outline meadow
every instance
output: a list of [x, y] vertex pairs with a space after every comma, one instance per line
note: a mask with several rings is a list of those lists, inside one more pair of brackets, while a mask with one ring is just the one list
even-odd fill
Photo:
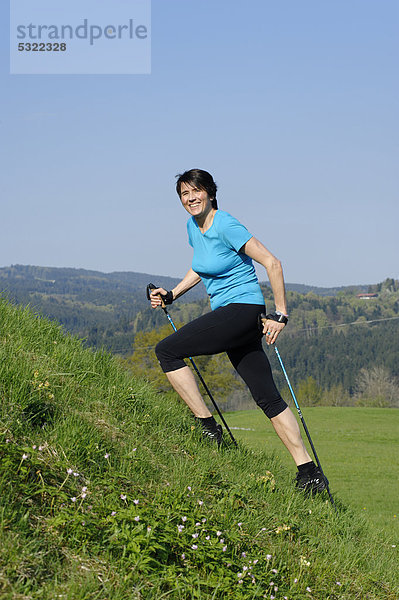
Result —
[[[395, 543], [399, 543], [399, 413], [398, 409], [337, 407], [304, 407], [302, 412], [323, 469], [329, 478], [331, 491], [357, 512], [362, 512], [376, 528], [384, 530], [385, 535]], [[290, 457], [275, 434], [273, 429], [260, 410], [254, 410], [229, 413], [225, 418], [230, 427], [244, 429], [233, 429], [234, 436], [248, 447], [275, 453], [279, 460], [294, 473], [295, 468]], [[300, 423], [303, 436], [309, 448], [305, 434]], [[297, 415], [295, 406], [292, 411]]]
[[[253, 448], [241, 441], [237, 447], [227, 444], [219, 450], [203, 441], [188, 410], [171, 394], [163, 393], [144, 380], [132, 377], [116, 358], [104, 352], [84, 348], [81, 341], [63, 333], [59, 326], [0, 299], [0, 599], [5, 600], [206, 600], [397, 600], [399, 596], [398, 547], [378, 528], [370, 523], [361, 512], [337, 495], [335, 512], [326, 496], [308, 497], [293, 487], [293, 466], [286, 467], [270, 447]], [[309, 426], [319, 446], [319, 430], [309, 415]], [[335, 486], [332, 455], [325, 467]], [[320, 454], [324, 463], [324, 450], [320, 445]], [[233, 415], [241, 427], [240, 415]]]

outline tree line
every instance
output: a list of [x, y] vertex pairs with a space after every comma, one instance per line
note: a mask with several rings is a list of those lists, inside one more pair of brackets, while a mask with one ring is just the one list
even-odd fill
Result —
[[[399, 383], [397, 372], [399, 361], [399, 322], [392, 324], [382, 323], [372, 327], [365, 325], [339, 332], [324, 331], [307, 341], [303, 336], [288, 334], [279, 338], [278, 347], [300, 405], [307, 406], [327, 405], [332, 406], [360, 406], [399, 407]], [[226, 354], [212, 356], [199, 356], [195, 361], [208, 385], [225, 409], [235, 410], [253, 407], [253, 402], [245, 385], [232, 367]], [[124, 362], [134, 374], [148, 378], [161, 392], [172, 389], [160, 368], [154, 352], [157, 342], [173, 332], [169, 325], [165, 324], [149, 331], [141, 331], [136, 335], [132, 354]], [[285, 399], [290, 400], [290, 394], [273, 348], [265, 348], [272, 367], [276, 383]]]

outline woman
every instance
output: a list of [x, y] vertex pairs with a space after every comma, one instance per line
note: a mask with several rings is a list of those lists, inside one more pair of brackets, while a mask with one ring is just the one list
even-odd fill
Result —
[[189, 242], [194, 250], [192, 266], [181, 282], [171, 291], [159, 288], [152, 291], [150, 297], [153, 309], [161, 305], [161, 296], [166, 305], [171, 303], [202, 280], [209, 294], [212, 311], [194, 320], [160, 342], [155, 351], [161, 366], [172, 386], [185, 402], [201, 424], [204, 435], [220, 444], [222, 431], [203, 401], [192, 371], [182, 360], [190, 356], [217, 354], [225, 351], [234, 367], [248, 386], [255, 401], [270, 420], [276, 432], [290, 453], [298, 468], [296, 483], [298, 487], [315, 492], [324, 490], [326, 486], [324, 476], [311, 459], [304, 445], [295, 417], [279, 393], [274, 383], [269, 362], [262, 348], [262, 335], [258, 328], [258, 316], [265, 311], [264, 300], [252, 261], [256, 261], [265, 267], [273, 292], [276, 308], [273, 318], [266, 321], [263, 330], [267, 344], [274, 344], [288, 320], [284, 280], [281, 263], [238, 221], [226, 212], [218, 210], [216, 195], [217, 187], [210, 173], [199, 169], [192, 169], [177, 177], [176, 190], [183, 206], [190, 215], [187, 225]]

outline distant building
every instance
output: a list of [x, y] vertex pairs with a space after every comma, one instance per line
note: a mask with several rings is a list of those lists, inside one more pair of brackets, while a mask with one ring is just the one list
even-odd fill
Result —
[[358, 293], [356, 297], [360, 299], [369, 299], [378, 297], [378, 294], [376, 293], [360, 293], [359, 295]]

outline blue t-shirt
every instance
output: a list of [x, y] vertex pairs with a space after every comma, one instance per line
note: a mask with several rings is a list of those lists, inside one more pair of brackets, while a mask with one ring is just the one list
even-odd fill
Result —
[[191, 217], [187, 223], [189, 243], [194, 249], [192, 268], [201, 278], [209, 295], [212, 310], [233, 303], [256, 304], [264, 305], [264, 300], [253, 264], [252, 259], [239, 251], [242, 247], [252, 236], [245, 227], [236, 219], [225, 211], [217, 210], [211, 227], [203, 234], [200, 230], [195, 218]]

